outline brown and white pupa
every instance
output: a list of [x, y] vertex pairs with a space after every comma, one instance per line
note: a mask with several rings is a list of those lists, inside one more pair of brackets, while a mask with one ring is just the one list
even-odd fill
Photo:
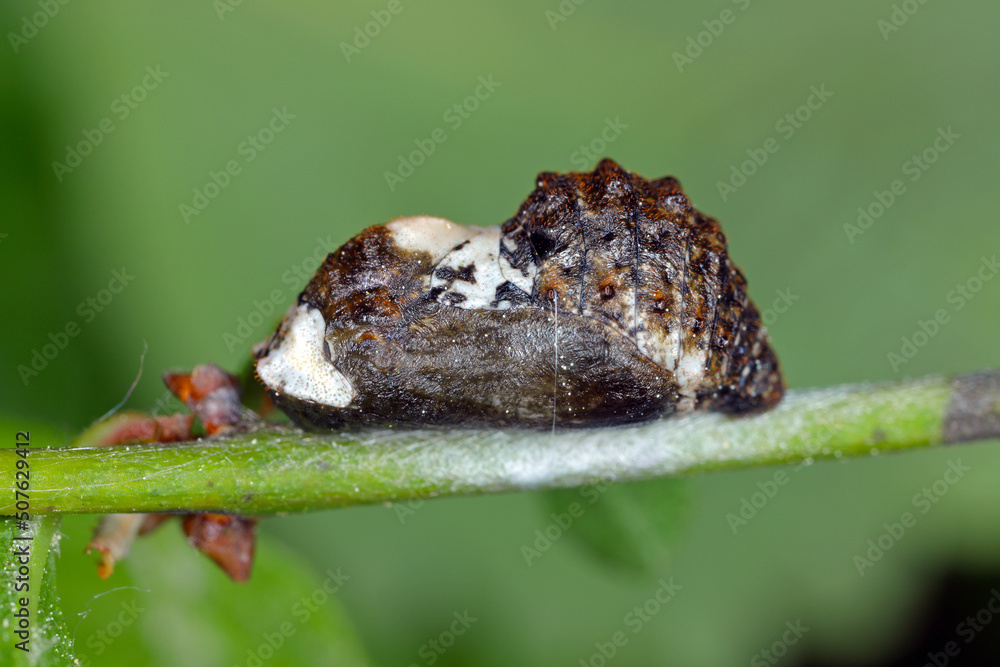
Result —
[[351, 427], [585, 427], [627, 424], [697, 409], [736, 414], [765, 410], [780, 402], [784, 388], [778, 364], [757, 309], [747, 296], [745, 278], [728, 256], [726, 239], [718, 223], [694, 209], [674, 177], [648, 181], [606, 158], [590, 173], [539, 174], [536, 189], [503, 226], [473, 227], [425, 216], [398, 219], [366, 229], [328, 257], [270, 338], [256, 347], [257, 373], [278, 406], [304, 427], [324, 430]]

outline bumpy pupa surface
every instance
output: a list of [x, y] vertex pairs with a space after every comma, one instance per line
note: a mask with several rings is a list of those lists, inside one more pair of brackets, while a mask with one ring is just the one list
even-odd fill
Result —
[[726, 239], [717, 222], [695, 210], [673, 177], [648, 181], [606, 158], [591, 173], [539, 174], [536, 188], [513, 217], [501, 226], [471, 227], [428, 216], [402, 218], [366, 230], [329, 255], [274, 334], [256, 349], [258, 375], [278, 405], [302, 426], [325, 429], [353, 426], [490, 426], [539, 427], [602, 426], [644, 421], [678, 412], [709, 410], [738, 414], [768, 409], [781, 400], [784, 389], [778, 363], [756, 308], [748, 298], [744, 276], [728, 257]]

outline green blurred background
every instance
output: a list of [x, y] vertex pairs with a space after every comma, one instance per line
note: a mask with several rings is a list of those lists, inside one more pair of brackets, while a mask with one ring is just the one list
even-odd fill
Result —
[[[145, 342], [145, 373], [128, 406], [166, 410], [160, 372], [211, 361], [237, 370], [326, 254], [362, 228], [400, 215], [433, 214], [472, 224], [498, 224], [513, 214], [539, 171], [589, 168], [604, 154], [648, 178], [674, 173], [698, 208], [720, 219], [761, 310], [780, 303], [767, 322], [792, 388], [966, 371], [997, 365], [1000, 279], [985, 281], [971, 299], [948, 297], [1000, 251], [998, 4], [987, 2], [636, 2], [241, 2], [7, 2], [0, 8], [5, 43], [0, 49], [0, 411], [15, 420], [52, 425], [52, 444], [61, 444], [120, 400], [136, 374]], [[753, 665], [796, 619], [810, 629], [780, 661], [886, 661], [912, 644], [942, 571], [976, 572], [988, 581], [966, 604], [969, 615], [984, 606], [1000, 576], [1000, 455], [994, 442], [944, 450], [813, 465], [789, 473], [791, 481], [735, 536], [725, 518], [775, 473], [770, 469], [709, 475], [691, 480], [693, 515], [672, 560], [638, 577], [609, 571], [565, 539], [527, 566], [520, 549], [551, 521], [538, 494], [430, 501], [402, 521], [396, 509], [371, 507], [264, 520], [259, 557], [277, 568], [298, 566], [307, 593], [339, 566], [351, 578], [336, 594], [374, 662], [386, 665], [603, 665], [597, 646], [624, 629], [630, 641], [613, 658], [615, 665]], [[146, 544], [105, 584], [81, 552], [94, 517], [75, 517], [65, 522], [60, 592], [80, 649], [95, 664], [245, 664], [259, 634], [234, 640], [227, 650], [189, 619], [169, 577], [150, 578], [147, 571], [168, 556], [213, 584], [194, 588], [227, 597], [220, 575], [184, 549], [176, 525]], [[957, 458], [972, 470], [862, 577], [852, 560]], [[136, 594], [148, 610], [97, 654], [85, 645]], [[653, 595], [665, 576], [683, 589], [637, 633], [625, 625], [626, 614]], [[888, 359], [941, 308], [949, 319], [906, 363], [893, 368]], [[905, 189], [861, 235], [844, 231], [898, 178]], [[466, 610], [478, 620], [442, 654], [420, 649]], [[444, 138], [401, 183], [386, 178], [439, 127]], [[771, 137], [778, 147], [733, 193], [719, 189]], [[37, 374], [21, 372], [71, 322], [80, 329]], [[948, 130], [957, 135], [924, 171], [906, 164]], [[247, 606], [277, 607], [260, 576], [239, 593]], [[239, 169], [218, 192], [208, 185], [232, 160]], [[267, 664], [308, 664], [284, 647]], [[288, 115], [281, 132], [263, 136], [276, 110]], [[118, 294], [107, 290], [116, 270], [132, 277]], [[813, 86], [833, 95], [805, 112]], [[192, 216], [197, 190], [218, 195]]]

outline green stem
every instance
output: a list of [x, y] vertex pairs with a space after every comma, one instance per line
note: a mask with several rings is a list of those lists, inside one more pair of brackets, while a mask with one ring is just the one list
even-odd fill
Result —
[[[777, 408], [760, 416], [732, 418], [716, 414], [698, 414], [624, 428], [562, 431], [557, 433], [503, 430], [393, 431], [319, 435], [273, 426], [217, 439], [171, 445], [36, 450], [32, 454], [32, 505], [34, 513], [225, 512], [251, 515], [316, 510], [341, 506], [428, 497], [576, 486], [601, 480], [624, 481], [841, 456], [856, 456], [1000, 436], [1000, 369], [954, 378], [932, 377], [880, 385], [849, 385], [826, 389], [791, 392]], [[9, 488], [14, 468], [7, 450], [0, 452], [0, 484]], [[13, 512], [12, 503], [3, 500], [0, 515]]]

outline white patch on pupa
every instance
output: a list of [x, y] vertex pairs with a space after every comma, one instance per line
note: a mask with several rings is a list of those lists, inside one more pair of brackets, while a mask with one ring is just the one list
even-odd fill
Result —
[[675, 329], [663, 335], [654, 329], [644, 329], [637, 330], [636, 337], [636, 344], [640, 351], [655, 363], [668, 370], [673, 370], [675, 364], [674, 357], [676, 346], [675, 342], [677, 334]]
[[[648, 313], [638, 312], [636, 303], [637, 295], [637, 290], [634, 284], [628, 283], [617, 287], [616, 299], [619, 299], [621, 303], [628, 304], [622, 310], [622, 326], [626, 332], [634, 332], [637, 343], [647, 329], [647, 325]], [[585, 314], [589, 314], [589, 309], [586, 309]]]
[[[641, 352], [662, 367], [672, 372], [676, 367], [681, 338], [677, 323], [672, 323], [667, 333], [662, 333], [661, 327], [641, 327], [637, 333], [636, 342]], [[644, 320], [653, 316], [648, 313], [643, 313], [639, 317]], [[667, 290], [672, 289], [673, 285], [666, 285]]]
[[[410, 218], [400, 218], [386, 225], [394, 242], [401, 250], [430, 253], [434, 267], [426, 287], [428, 291], [436, 287], [446, 288], [436, 297], [439, 302], [465, 309], [507, 309], [510, 304], [505, 301], [493, 306], [497, 288], [508, 281], [527, 293], [531, 293], [537, 269], [534, 264], [529, 265], [527, 274], [514, 268], [500, 252], [502, 240], [500, 226], [483, 227], [459, 225], [443, 219], [422, 216]], [[475, 282], [456, 279], [450, 282], [436, 275], [438, 268], [449, 268], [455, 271], [470, 265], [474, 267], [473, 276]], [[462, 300], [452, 299], [448, 295], [460, 295]]]
[[677, 364], [675, 374], [680, 394], [691, 401], [691, 408], [704, 379], [707, 362], [707, 350], [703, 351], [692, 345], [688, 345], [681, 354]]
[[390, 232], [393, 242], [402, 250], [412, 252], [428, 252], [435, 263], [458, 244], [469, 238], [470, 230], [478, 229], [457, 224], [442, 218], [427, 216], [416, 216], [395, 219], [384, 226]]
[[[704, 350], [699, 349], [699, 345], [709, 334], [702, 334], [699, 340], [694, 338], [689, 334], [678, 336], [676, 341], [675, 374], [679, 392], [682, 397], [682, 402], [686, 407], [693, 408], [698, 391], [703, 383], [707, 367], [709, 345], [709, 341], [704, 340]], [[686, 310], [683, 287], [678, 291], [680, 298], [679, 318], [683, 318]], [[690, 263], [690, 244], [686, 242], [684, 262], [685, 269], [684, 274], [686, 279], [688, 267]], [[690, 235], [694, 223], [689, 215], [688, 222]]]
[[326, 326], [322, 312], [303, 303], [296, 310], [288, 326], [287, 332], [279, 345], [257, 363], [257, 374], [270, 389], [300, 399], [334, 407], [345, 407], [350, 404], [356, 393], [350, 382], [323, 354]]

